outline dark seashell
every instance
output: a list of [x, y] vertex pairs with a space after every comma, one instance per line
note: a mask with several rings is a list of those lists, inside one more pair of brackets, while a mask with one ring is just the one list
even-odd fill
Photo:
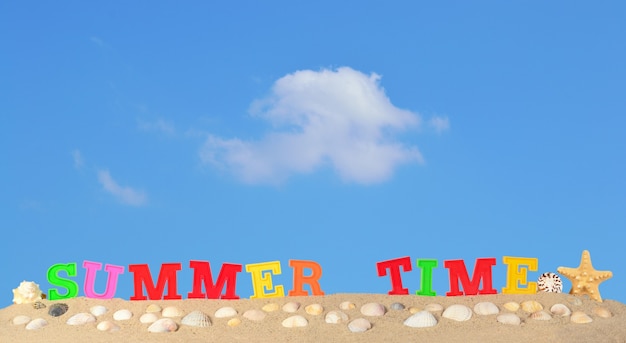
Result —
[[33, 303], [33, 307], [36, 309], [41, 309], [46, 308], [46, 305], [43, 303], [39, 301], [35, 301], [37, 302]]
[[57, 317], [62, 315], [66, 313], [69, 307], [67, 304], [61, 303], [59, 304], [55, 304], [50, 306], [48, 313], [50, 315], [54, 317]]

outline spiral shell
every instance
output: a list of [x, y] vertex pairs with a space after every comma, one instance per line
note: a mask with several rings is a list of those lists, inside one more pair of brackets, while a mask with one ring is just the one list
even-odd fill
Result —
[[420, 311], [407, 318], [403, 323], [406, 326], [417, 328], [433, 327], [437, 324], [437, 320], [431, 312], [425, 311]]
[[455, 304], [446, 308], [442, 313], [442, 317], [450, 319], [457, 321], [465, 321], [469, 320], [472, 316], [472, 309], [464, 305], [459, 304]]
[[540, 275], [537, 282], [538, 290], [542, 292], [546, 292], [561, 293], [562, 291], [562, 281], [560, 277], [556, 274], [552, 272], [547, 272]]
[[13, 293], [14, 297], [13, 299], [13, 303], [18, 304], [34, 303], [35, 302], [43, 299], [43, 294], [40, 289], [38, 284], [34, 282], [30, 281], [23, 281], [17, 288], [13, 289]]

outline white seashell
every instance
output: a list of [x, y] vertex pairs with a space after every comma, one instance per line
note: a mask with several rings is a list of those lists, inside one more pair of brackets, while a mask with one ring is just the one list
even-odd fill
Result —
[[282, 326], [288, 328], [300, 327], [304, 327], [308, 325], [308, 320], [304, 317], [300, 315], [294, 315], [289, 317], [282, 321]]
[[363, 332], [367, 331], [367, 330], [371, 329], [372, 325], [371, 324], [367, 319], [361, 318], [357, 318], [350, 322], [348, 325], [349, 330], [354, 333]]
[[444, 307], [440, 304], [435, 303], [431, 303], [431, 304], [426, 305], [424, 309], [430, 312], [438, 312], [443, 311]]
[[571, 314], [571, 310], [565, 305], [560, 303], [558, 303], [551, 306], [550, 311], [553, 314], [559, 316], [567, 316]]
[[579, 324], [590, 323], [594, 320], [588, 315], [581, 311], [573, 311], [571, 315], [570, 320], [571, 322]]
[[78, 313], [67, 319], [66, 324], [71, 325], [83, 325], [87, 323], [91, 323], [96, 321], [96, 318], [90, 313]]
[[167, 318], [182, 317], [184, 314], [182, 310], [174, 306], [170, 306], [163, 308], [163, 309], [161, 313], [162, 316]]
[[499, 314], [496, 318], [497, 321], [503, 324], [512, 325], [520, 325], [521, 323], [521, 318], [515, 314], [513, 313], [501, 313], [503, 314]]
[[393, 310], [404, 310], [405, 308], [405, 306], [401, 303], [395, 302], [391, 304], [390, 307]]
[[230, 318], [232, 319], [228, 320], [227, 324], [229, 327], [233, 327], [238, 326], [241, 322], [242, 321], [238, 318]]
[[533, 312], [529, 317], [535, 320], [548, 320], [552, 319], [552, 318], [551, 314], [544, 310], [540, 310], [540, 311]]
[[279, 309], [279, 305], [275, 303], [268, 303], [262, 307], [262, 310], [266, 312], [273, 312]]
[[248, 310], [243, 313], [243, 317], [249, 320], [254, 321], [259, 321], [264, 319], [266, 315], [266, 313], [260, 310], [253, 309], [249, 310]]
[[325, 318], [325, 322], [331, 324], [336, 324], [346, 322], [348, 321], [348, 315], [341, 311], [331, 311], [326, 314]]
[[360, 310], [361, 313], [366, 316], [382, 316], [386, 313], [386, 309], [383, 304], [372, 302], [363, 305]]
[[25, 327], [26, 330], [37, 330], [42, 328], [48, 324], [48, 323], [45, 319], [41, 318], [36, 318], [29, 322]]
[[97, 317], [102, 315], [106, 313], [108, 310], [105, 306], [99, 305], [97, 305], [90, 308], [90, 313], [95, 316]]
[[282, 306], [282, 310], [285, 312], [292, 313], [296, 312], [300, 307], [300, 303], [296, 302], [288, 302]]
[[593, 310], [593, 314], [599, 317], [604, 318], [609, 318], [613, 316], [612, 312], [608, 309], [604, 307], [595, 307]]
[[407, 318], [403, 323], [406, 326], [417, 328], [434, 327], [437, 323], [437, 321], [433, 314], [427, 311], [420, 311]]
[[131, 311], [127, 309], [121, 309], [113, 313], [113, 319], [117, 321], [129, 320], [130, 319], [134, 316], [133, 315]]
[[15, 317], [14, 317], [12, 321], [13, 325], [23, 325], [29, 323], [31, 320], [31, 318], [25, 315], [19, 315]]
[[311, 304], [305, 307], [305, 312], [311, 315], [320, 315], [324, 311], [323, 307], [319, 304]]
[[526, 300], [528, 301], [523, 301], [520, 305], [521, 309], [524, 311], [528, 313], [533, 313], [538, 311], [543, 310], [543, 306], [538, 302], [533, 300]]
[[175, 321], [170, 318], [163, 318], [156, 321], [149, 326], [148, 329], [149, 332], [156, 333], [175, 332], [178, 328], [178, 326]]
[[442, 317], [453, 320], [458, 321], [465, 321], [469, 320], [472, 316], [472, 310], [468, 307], [464, 305], [459, 304], [455, 304], [446, 308], [442, 313]]
[[345, 301], [339, 304], [339, 308], [342, 310], [349, 310], [357, 308], [355, 307], [357, 306], [353, 303], [348, 301]]
[[156, 304], [150, 304], [146, 309], [145, 313], [158, 313], [162, 311], [162, 307]]
[[159, 319], [156, 313], [145, 313], [140, 316], [139, 321], [144, 324], [150, 324], [155, 322]]
[[507, 310], [512, 312], [516, 312], [520, 308], [520, 304], [516, 302], [508, 302], [504, 304], [503, 303], [503, 307]]
[[537, 287], [540, 292], [545, 292], [562, 293], [562, 281], [560, 277], [555, 273], [551, 272], [547, 272], [540, 275], [537, 282]]
[[107, 331], [112, 332], [121, 330], [120, 329], [120, 327], [116, 324], [110, 321], [104, 321], [97, 324], [99, 325], [96, 326], [98, 330], [103, 331]]
[[191, 312], [183, 317], [181, 320], [181, 324], [189, 326], [198, 327], [206, 327], [211, 326], [211, 321], [209, 317], [205, 313], [196, 310]]
[[214, 314], [216, 318], [225, 318], [232, 317], [237, 315], [237, 311], [232, 307], [222, 307], [217, 310], [216, 310], [215, 314]]
[[42, 300], [43, 294], [40, 289], [38, 284], [34, 282], [30, 281], [23, 281], [17, 288], [13, 289], [13, 293], [14, 297], [12, 303], [19, 304], [33, 303], [37, 301]]
[[497, 314], [499, 313], [499, 309], [494, 303], [490, 302], [480, 302], [474, 305], [474, 312], [479, 315], [492, 315]]

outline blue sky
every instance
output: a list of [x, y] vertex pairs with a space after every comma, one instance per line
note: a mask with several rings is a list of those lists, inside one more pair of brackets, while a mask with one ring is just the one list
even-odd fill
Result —
[[[46, 271], [52, 264], [91, 261], [124, 266], [147, 263], [155, 274], [162, 263], [181, 262], [177, 285], [181, 294], [191, 291], [190, 260], [210, 260], [215, 274], [222, 263], [281, 262], [283, 273], [272, 280], [291, 290], [290, 259], [314, 260], [324, 268], [320, 286], [327, 293], [365, 292], [386, 293], [391, 287], [389, 279], [376, 276], [376, 262], [406, 256], [439, 260], [432, 286], [439, 296], [450, 290], [444, 260], [464, 259], [471, 272], [476, 258], [496, 257], [492, 284], [499, 290], [506, 285], [502, 256], [537, 257], [540, 270], [528, 273], [530, 281], [560, 266], [577, 267], [583, 250], [589, 250], [595, 269], [613, 271], [614, 277], [599, 286], [603, 298], [625, 301], [624, 230], [626, 222], [626, 115], [626, 44], [626, 8], [622, 2], [384, 2], [237, 2], [228, 4], [148, 2], [24, 2], [0, 4], [0, 97], [1, 209], [1, 307], [11, 304], [12, 290], [23, 280], [36, 281], [47, 291]], [[126, 270], [119, 280], [116, 298], [132, 297], [132, 274]], [[249, 298], [253, 287], [245, 270], [237, 278], [237, 294]], [[403, 276], [410, 293], [420, 289], [418, 268]], [[82, 285], [84, 270], [73, 280]]]

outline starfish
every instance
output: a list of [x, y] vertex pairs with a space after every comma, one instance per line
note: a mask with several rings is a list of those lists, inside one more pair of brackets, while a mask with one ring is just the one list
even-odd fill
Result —
[[599, 284], [604, 281], [612, 277], [612, 271], [598, 271], [594, 269], [592, 265], [589, 251], [584, 250], [582, 254], [580, 265], [576, 268], [561, 267], [557, 268], [558, 272], [568, 278], [572, 283], [572, 289], [570, 290], [570, 294], [580, 295], [585, 294], [589, 295], [591, 299], [602, 302], [602, 299], [599, 292]]

